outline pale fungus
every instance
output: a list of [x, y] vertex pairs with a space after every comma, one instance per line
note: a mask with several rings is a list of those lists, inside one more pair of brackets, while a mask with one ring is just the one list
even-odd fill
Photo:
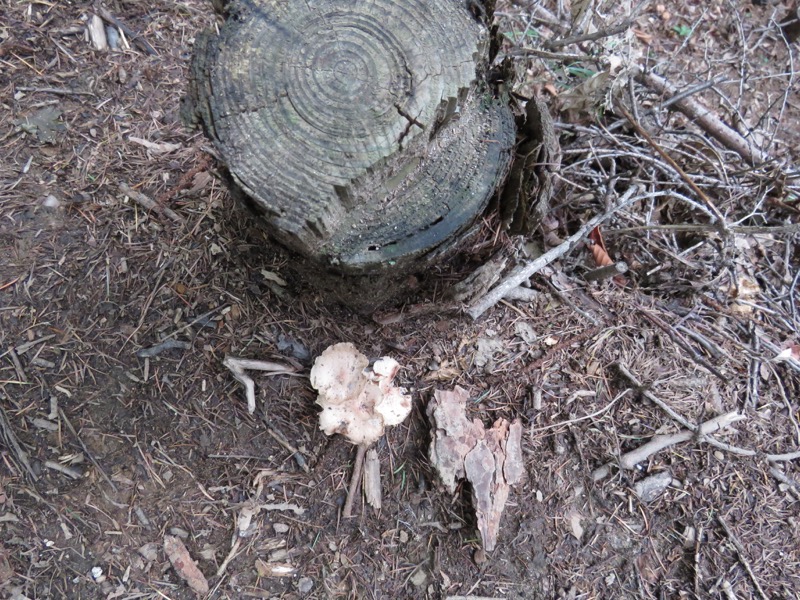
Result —
[[355, 467], [343, 513], [346, 518], [350, 516], [356, 490], [360, 480], [365, 453], [384, 433], [385, 427], [400, 424], [409, 414], [412, 407], [411, 399], [402, 388], [394, 386], [392, 382], [400, 367], [394, 359], [387, 357], [380, 358], [369, 369], [369, 360], [350, 343], [340, 343], [329, 347], [316, 359], [310, 374], [311, 384], [319, 393], [316, 403], [323, 407], [320, 416], [320, 428], [328, 435], [341, 434], [358, 447]]

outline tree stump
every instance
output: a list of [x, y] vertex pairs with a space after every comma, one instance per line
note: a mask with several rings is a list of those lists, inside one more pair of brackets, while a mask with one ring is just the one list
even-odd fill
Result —
[[425, 268], [460, 241], [509, 173], [516, 142], [516, 122], [507, 101], [487, 81], [490, 37], [479, 2], [472, 11], [467, 0], [233, 0], [224, 5], [225, 21], [218, 31], [202, 33], [196, 40], [187, 105], [211, 138], [234, 187], [256, 203], [271, 236], [303, 259], [303, 269], [312, 271], [311, 279], [339, 300], [358, 307], [374, 306], [398, 291], [388, 283]]

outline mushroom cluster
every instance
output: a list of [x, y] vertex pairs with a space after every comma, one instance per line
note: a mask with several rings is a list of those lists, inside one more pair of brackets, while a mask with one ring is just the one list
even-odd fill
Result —
[[370, 369], [368, 359], [350, 343], [340, 343], [329, 347], [316, 359], [310, 374], [311, 385], [318, 391], [317, 403], [323, 408], [320, 414], [320, 428], [328, 435], [341, 434], [358, 447], [356, 462], [348, 496], [342, 516], [350, 516], [355, 494], [360, 480], [364, 457], [368, 448], [382, 436], [386, 426], [398, 425], [409, 415], [412, 407], [411, 398], [403, 388], [394, 386], [392, 382], [400, 367], [399, 363], [390, 357], [379, 358]]

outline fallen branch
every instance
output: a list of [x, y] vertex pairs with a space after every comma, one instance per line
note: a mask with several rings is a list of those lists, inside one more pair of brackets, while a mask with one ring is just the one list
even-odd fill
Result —
[[[648, 442], [636, 449], [622, 455], [616, 464], [623, 470], [632, 470], [638, 464], [644, 461], [657, 452], [682, 442], [689, 441], [697, 435], [696, 431], [686, 430], [675, 434], [655, 436]], [[702, 423], [698, 429], [701, 436], [705, 436], [728, 427], [733, 423], [746, 418], [735, 410]], [[592, 479], [596, 482], [601, 480], [610, 474], [611, 466], [616, 463], [609, 463], [592, 472]], [[710, 442], [710, 438], [703, 439]]]
[[579, 245], [592, 229], [610, 217], [619, 210], [637, 199], [634, 195], [642, 189], [638, 186], [633, 186], [624, 193], [618, 204], [606, 212], [591, 219], [573, 235], [568, 238], [562, 243], [529, 263], [518, 266], [503, 280], [494, 288], [471, 305], [466, 312], [475, 320], [505, 297], [511, 290], [517, 287], [536, 273], [556, 260], [562, 257]]
[[175, 222], [180, 224], [184, 224], [184, 219], [172, 210], [159, 204], [144, 194], [133, 189], [124, 182], [120, 182], [119, 187], [120, 191], [132, 200], [147, 210], [150, 210], [160, 215], [166, 216]]
[[141, 35], [130, 28], [113, 15], [110, 11], [103, 7], [100, 7], [98, 11], [99, 15], [108, 23], [115, 26], [126, 36], [145, 52], [152, 56], [158, 55], [156, 51]]
[[[673, 102], [674, 106], [692, 120], [692, 122], [701, 128], [723, 145], [741, 156], [745, 161], [754, 166], [768, 162], [769, 157], [750, 140], [746, 139], [726, 124], [714, 113], [694, 99], [687, 97]], [[681, 92], [664, 78], [649, 71], [639, 70], [635, 75], [636, 80], [658, 94], [665, 96], [676, 96]]]
[[736, 550], [739, 559], [746, 571], [757, 591], [759, 596], [763, 600], [768, 600], [768, 598], [755, 575], [755, 574], [749, 562], [746, 557], [745, 551], [743, 546], [737, 537], [726, 522], [721, 515], [717, 515], [717, 519], [722, 526], [731, 542], [732, 542]]
[[[623, 364], [617, 362], [616, 366], [620, 373], [632, 383], [644, 397], [659, 407], [677, 422], [695, 434], [704, 434], [701, 430], [675, 411], [670, 406], [653, 394], [634, 376], [628, 370]], [[780, 454], [763, 454], [757, 451], [732, 445], [710, 438], [701, 438], [701, 440], [719, 449], [743, 456], [755, 456], [762, 455], [764, 459], [772, 463], [789, 462], [800, 458], [800, 451]], [[742, 415], [738, 420], [745, 419]]]
[[227, 356], [223, 361], [223, 365], [230, 370], [236, 380], [243, 384], [245, 388], [248, 407], [248, 412], [252, 415], [255, 411], [256, 406], [255, 393], [255, 385], [253, 380], [245, 373], [245, 369], [267, 372], [273, 375], [290, 374], [297, 372], [295, 368], [289, 364], [233, 357]]

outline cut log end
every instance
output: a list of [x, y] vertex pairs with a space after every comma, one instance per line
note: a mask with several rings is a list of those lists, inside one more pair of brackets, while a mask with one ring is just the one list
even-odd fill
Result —
[[514, 117], [507, 101], [486, 81], [490, 41], [487, 26], [475, 18], [463, 0], [410, 0], [401, 3], [385, 0], [357, 4], [346, 0], [324, 0], [315, 3], [262, 0], [232, 0], [223, 7], [228, 18], [218, 32], [197, 36], [187, 114], [202, 123], [231, 176], [231, 182], [260, 208], [266, 227], [277, 241], [321, 269], [348, 276], [401, 275], [424, 267], [432, 253], [462, 236], [486, 207], [510, 169], [517, 140]]

